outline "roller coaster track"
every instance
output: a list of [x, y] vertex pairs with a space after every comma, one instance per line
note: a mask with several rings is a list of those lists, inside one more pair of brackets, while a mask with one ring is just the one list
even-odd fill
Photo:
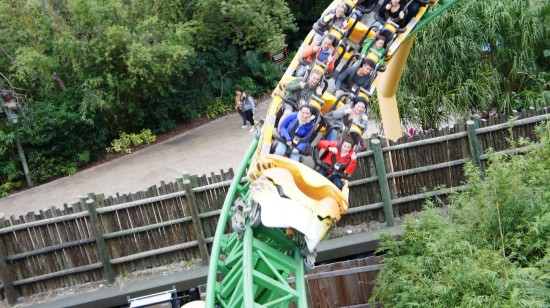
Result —
[[[235, 175], [222, 208], [211, 252], [206, 297], [206, 307], [288, 307], [292, 303], [297, 307], [308, 307], [304, 276], [307, 268], [313, 266], [316, 245], [339, 219], [348, 206], [348, 196], [347, 183], [341, 191], [325, 178], [301, 163], [282, 157], [269, 154], [274, 131], [276, 114], [283, 102], [278, 93], [289, 80], [299, 64], [298, 52], [272, 95], [273, 99], [263, 124], [256, 133], [257, 137], [250, 145]], [[416, 32], [459, 0], [441, 0], [436, 5], [432, 2], [422, 7], [404, 30], [399, 33], [388, 48], [386, 69], [378, 74], [372, 85], [378, 92], [385, 134], [388, 138], [395, 139], [401, 136], [395, 93]], [[365, 25], [358, 23], [343, 39], [354, 40], [363, 35], [370, 35]], [[332, 93], [323, 93], [320, 109], [325, 113], [327, 105], [339, 103]], [[315, 34], [312, 29], [300, 50], [304, 49]], [[342, 60], [350, 57], [345, 50], [341, 50]], [[297, 230], [295, 237], [287, 233], [293, 229]], [[295, 283], [286, 282], [293, 276]], [[336, 0], [330, 5], [334, 6], [341, 1]], [[349, 5], [353, 7], [354, 3], [350, 1]], [[229, 234], [230, 226], [234, 230]]]

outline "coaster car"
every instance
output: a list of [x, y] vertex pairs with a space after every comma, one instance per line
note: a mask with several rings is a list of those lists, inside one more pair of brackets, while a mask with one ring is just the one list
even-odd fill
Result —
[[285, 157], [269, 154], [259, 159], [257, 166], [251, 166], [254, 170], [248, 174], [253, 180], [250, 186], [250, 197], [261, 206], [261, 223], [267, 227], [286, 228], [293, 228], [303, 234], [309, 252], [315, 251], [318, 244], [341, 217], [348, 207], [348, 197], [326, 178], [307, 166]]

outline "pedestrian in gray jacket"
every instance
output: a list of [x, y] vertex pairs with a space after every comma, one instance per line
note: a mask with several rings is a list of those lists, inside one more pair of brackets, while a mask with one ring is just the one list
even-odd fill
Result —
[[254, 120], [255, 108], [255, 104], [253, 99], [248, 92], [244, 91], [244, 96], [242, 102], [242, 106], [245, 119], [250, 122], [251, 126], [250, 132], [253, 132], [255, 123]]

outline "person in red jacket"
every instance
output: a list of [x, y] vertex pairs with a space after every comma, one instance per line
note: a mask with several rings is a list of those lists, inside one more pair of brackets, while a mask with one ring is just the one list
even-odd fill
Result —
[[327, 150], [327, 154], [323, 160], [324, 163], [333, 168], [328, 170], [320, 165], [319, 173], [327, 177], [340, 189], [344, 186], [341, 177], [336, 174], [330, 173], [334, 170], [339, 170], [349, 175], [353, 173], [356, 167], [357, 159], [356, 153], [352, 148], [353, 141], [349, 138], [345, 138], [340, 147], [338, 149], [338, 141], [320, 140], [317, 145], [318, 148]]

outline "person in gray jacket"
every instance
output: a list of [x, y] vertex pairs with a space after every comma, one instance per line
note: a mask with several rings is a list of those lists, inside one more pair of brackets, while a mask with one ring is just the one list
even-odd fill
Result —
[[[332, 111], [327, 114], [327, 119], [332, 119], [331, 126], [335, 126], [346, 127], [346, 122], [350, 123], [354, 123], [362, 127], [363, 131], [367, 130], [368, 117], [366, 113], [368, 106], [368, 102], [366, 98], [360, 96], [355, 98], [352, 104], [348, 104], [341, 107], [336, 110]], [[329, 133], [326, 139], [332, 141], [338, 140], [338, 131], [333, 129]]]
[[253, 132], [255, 123], [254, 120], [255, 108], [255, 104], [253, 99], [250, 95], [249, 92], [243, 92], [242, 106], [245, 119], [250, 122], [251, 126], [251, 128], [249, 132]]

